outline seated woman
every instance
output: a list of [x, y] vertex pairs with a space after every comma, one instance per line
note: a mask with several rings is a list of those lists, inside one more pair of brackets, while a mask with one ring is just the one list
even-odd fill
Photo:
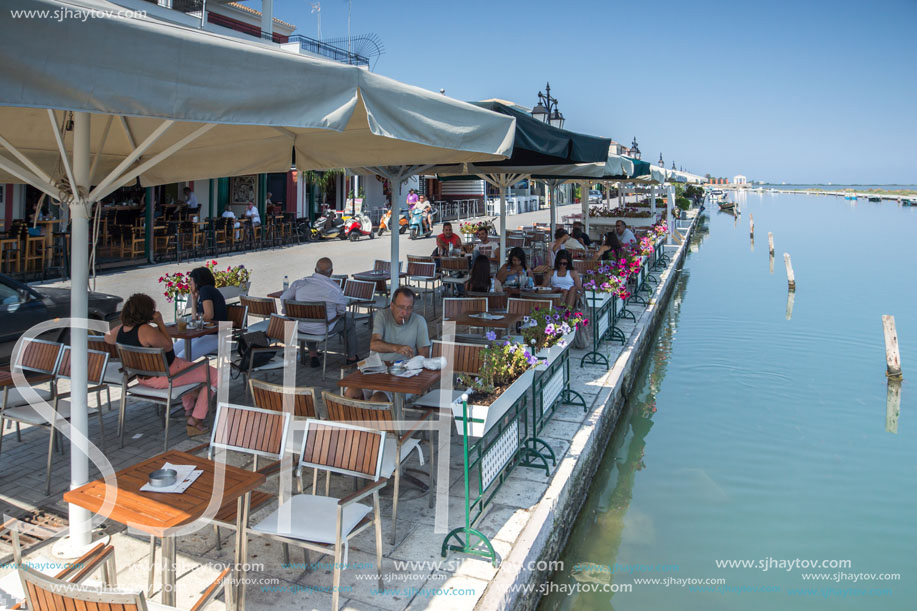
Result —
[[526, 256], [524, 250], [518, 246], [511, 249], [507, 258], [507, 263], [503, 265], [497, 273], [496, 278], [503, 286], [518, 286], [525, 281], [527, 274]]
[[[140, 347], [153, 347], [165, 350], [170, 373], [178, 373], [192, 364], [188, 360], [176, 357], [172, 349], [172, 339], [166, 329], [161, 313], [156, 311], [153, 299], [146, 294], [138, 293], [130, 296], [123, 308], [121, 315], [121, 324], [111, 329], [105, 336], [106, 343]], [[209, 432], [203, 423], [208, 413], [208, 394], [206, 388], [202, 388], [196, 393], [187, 393], [182, 398], [187, 418], [187, 428], [189, 437]], [[178, 386], [203, 382], [207, 381], [207, 372], [200, 367], [173, 379], [173, 386]], [[164, 377], [139, 378], [139, 384], [153, 388], [168, 389], [168, 380]], [[217, 384], [217, 369], [210, 366], [210, 378], [211, 386], [214, 392]]]
[[578, 294], [582, 292], [582, 285], [580, 275], [573, 267], [573, 261], [571, 255], [565, 250], [560, 250], [555, 257], [554, 270], [552, 275], [545, 275], [544, 286], [551, 287], [562, 291], [564, 303], [570, 308], [575, 307]]
[[464, 284], [467, 292], [487, 293], [493, 291], [493, 285], [490, 273], [490, 262], [487, 256], [479, 255], [474, 258], [468, 281]]
[[604, 234], [604, 239], [602, 244], [596, 253], [595, 260], [611, 261], [615, 261], [620, 258], [622, 250], [622, 246], [615, 231], [610, 231]]
[[[191, 290], [191, 313], [193, 317], [199, 314], [202, 321], [207, 322], [229, 321], [225, 300], [223, 296], [215, 286], [215, 278], [208, 267], [199, 267], [191, 271], [189, 275]], [[185, 343], [184, 339], [177, 340], [174, 349], [177, 357], [192, 360], [195, 355], [200, 356], [216, 352], [218, 345], [218, 338], [216, 334], [210, 334], [193, 339], [191, 343], [191, 355], [184, 354], [185, 348]]]

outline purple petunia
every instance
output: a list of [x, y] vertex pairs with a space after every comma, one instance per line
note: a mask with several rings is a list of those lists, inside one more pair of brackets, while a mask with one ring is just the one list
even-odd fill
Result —
[[496, 333], [493, 331], [488, 331], [485, 336], [488, 341], [492, 341], [496, 339]]
[[553, 335], [555, 332], [555, 328], [553, 324], [549, 323], [545, 328], [545, 334], [549, 335]]

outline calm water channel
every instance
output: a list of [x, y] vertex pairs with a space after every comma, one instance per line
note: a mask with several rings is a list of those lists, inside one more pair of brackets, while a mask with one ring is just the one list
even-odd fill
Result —
[[[552, 584], [634, 584], [631, 592], [552, 593], [542, 599], [541, 609], [605, 609], [626, 610], [917, 609], [917, 484], [917, 278], [914, 242], [917, 208], [836, 198], [763, 193], [739, 195], [742, 209], [738, 219], [715, 210], [695, 238], [665, 319], [608, 448], [562, 558], [566, 566]], [[905, 380], [901, 388], [900, 417], [888, 419], [882, 313], [896, 316]], [[635, 579], [725, 579], [725, 586], [700, 587], [635, 584]], [[900, 581], [803, 579], [809, 574], [900, 574]], [[777, 568], [769, 560], [850, 561], [846, 568]], [[798, 284], [790, 318], [782, 252], [790, 252]], [[755, 568], [722, 568], [716, 561], [752, 560]], [[767, 232], [774, 232], [777, 258], [770, 273]], [[752, 250], [749, 239], [749, 213], [753, 213], [757, 237]], [[630, 573], [613, 565], [659, 567]], [[576, 563], [607, 566], [574, 573]], [[865, 594], [872, 589], [892, 590], [882, 596]]]

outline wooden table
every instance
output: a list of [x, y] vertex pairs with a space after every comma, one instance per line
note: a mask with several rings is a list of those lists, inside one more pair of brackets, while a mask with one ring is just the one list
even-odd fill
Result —
[[[246, 540], [243, 527], [247, 519], [251, 492], [267, 480], [263, 474], [220, 464], [225, 469], [221, 482], [217, 481], [217, 463], [208, 459], [177, 451], [169, 451], [141, 462], [115, 473], [116, 487], [109, 488], [103, 479], [96, 480], [64, 494], [65, 501], [98, 514], [108, 494], [113, 502], [108, 518], [162, 539], [162, 593], [162, 603], [175, 606], [175, 536], [188, 532], [178, 527], [189, 525], [200, 519], [208, 519], [216, 516], [216, 510], [233, 501], [237, 502], [236, 538], [234, 560], [236, 574], [232, 584], [243, 584]], [[178, 494], [144, 492], [139, 489], [147, 483], [149, 474], [163, 466], [167, 462], [178, 465], [193, 465], [204, 472], [185, 492]], [[211, 514], [205, 514], [216, 487], [220, 483], [223, 487], [222, 497], [215, 505]], [[241, 600], [241, 596], [231, 596], [233, 607]]]
[[267, 297], [277, 299], [279, 299], [284, 292], [284, 290], [279, 290], [281, 291], [277, 291], [270, 293], [267, 294]]
[[218, 324], [205, 324], [204, 327], [195, 329], [187, 328], [184, 332], [179, 331], [176, 324], [170, 324], [165, 326], [170, 336], [176, 339], [183, 339], [185, 342], [185, 360], [193, 361], [192, 348], [192, 340], [196, 338], [211, 334], [218, 333]]
[[497, 314], [502, 318], [492, 320], [481, 318], [477, 318], [468, 313], [463, 313], [455, 317], [443, 320], [453, 320], [457, 326], [462, 325], [467, 326], [503, 329], [508, 333], [514, 332], [523, 318], [523, 314]]

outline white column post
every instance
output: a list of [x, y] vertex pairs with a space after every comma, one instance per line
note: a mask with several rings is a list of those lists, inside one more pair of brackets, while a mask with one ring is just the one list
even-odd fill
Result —
[[550, 193], [549, 208], [550, 239], [553, 239], [554, 232], [556, 228], [556, 192], [557, 180], [551, 180], [544, 182], [548, 188]]
[[650, 192], [651, 199], [650, 210], [653, 217], [655, 219], [656, 209], [656, 184], [652, 184]]
[[666, 199], [666, 223], [669, 228], [666, 239], [666, 244], [672, 244], [672, 231], [678, 231], [672, 220], [671, 211], [674, 207], [675, 191], [673, 186], [669, 185], [668, 188], [668, 195]]
[[261, 33], [266, 34], [273, 35], [273, 0], [262, 0]]
[[[90, 113], [78, 112], [74, 114], [73, 168], [75, 181], [74, 198], [70, 205], [72, 218], [71, 231], [71, 327], [70, 331], [71, 353], [71, 425], [73, 429], [71, 440], [71, 490], [89, 482], [88, 431], [88, 400], [87, 329], [84, 322], [88, 317], [88, 290], [89, 268], [88, 256], [89, 230], [89, 203], [84, 201], [80, 192], [90, 188]], [[91, 515], [89, 511], [72, 504], [69, 508], [70, 539], [72, 548], [81, 548], [89, 545], [91, 541]]]
[[508, 188], [507, 180], [506, 176], [502, 176], [498, 186], [500, 199], [500, 260], [501, 264], [506, 258], [506, 200], [506, 192]]
[[399, 172], [390, 175], [389, 178], [392, 184], [392, 211], [390, 231], [391, 237], [391, 261], [390, 272], [391, 296], [400, 285], [400, 278], [399, 227], [400, 211], [402, 207], [401, 194], [401, 186], [403, 175]]
[[588, 199], [588, 191], [591, 184], [586, 182], [580, 182], [581, 190], [581, 202], [584, 231], [588, 237], [589, 226], [588, 215], [589, 208]]

